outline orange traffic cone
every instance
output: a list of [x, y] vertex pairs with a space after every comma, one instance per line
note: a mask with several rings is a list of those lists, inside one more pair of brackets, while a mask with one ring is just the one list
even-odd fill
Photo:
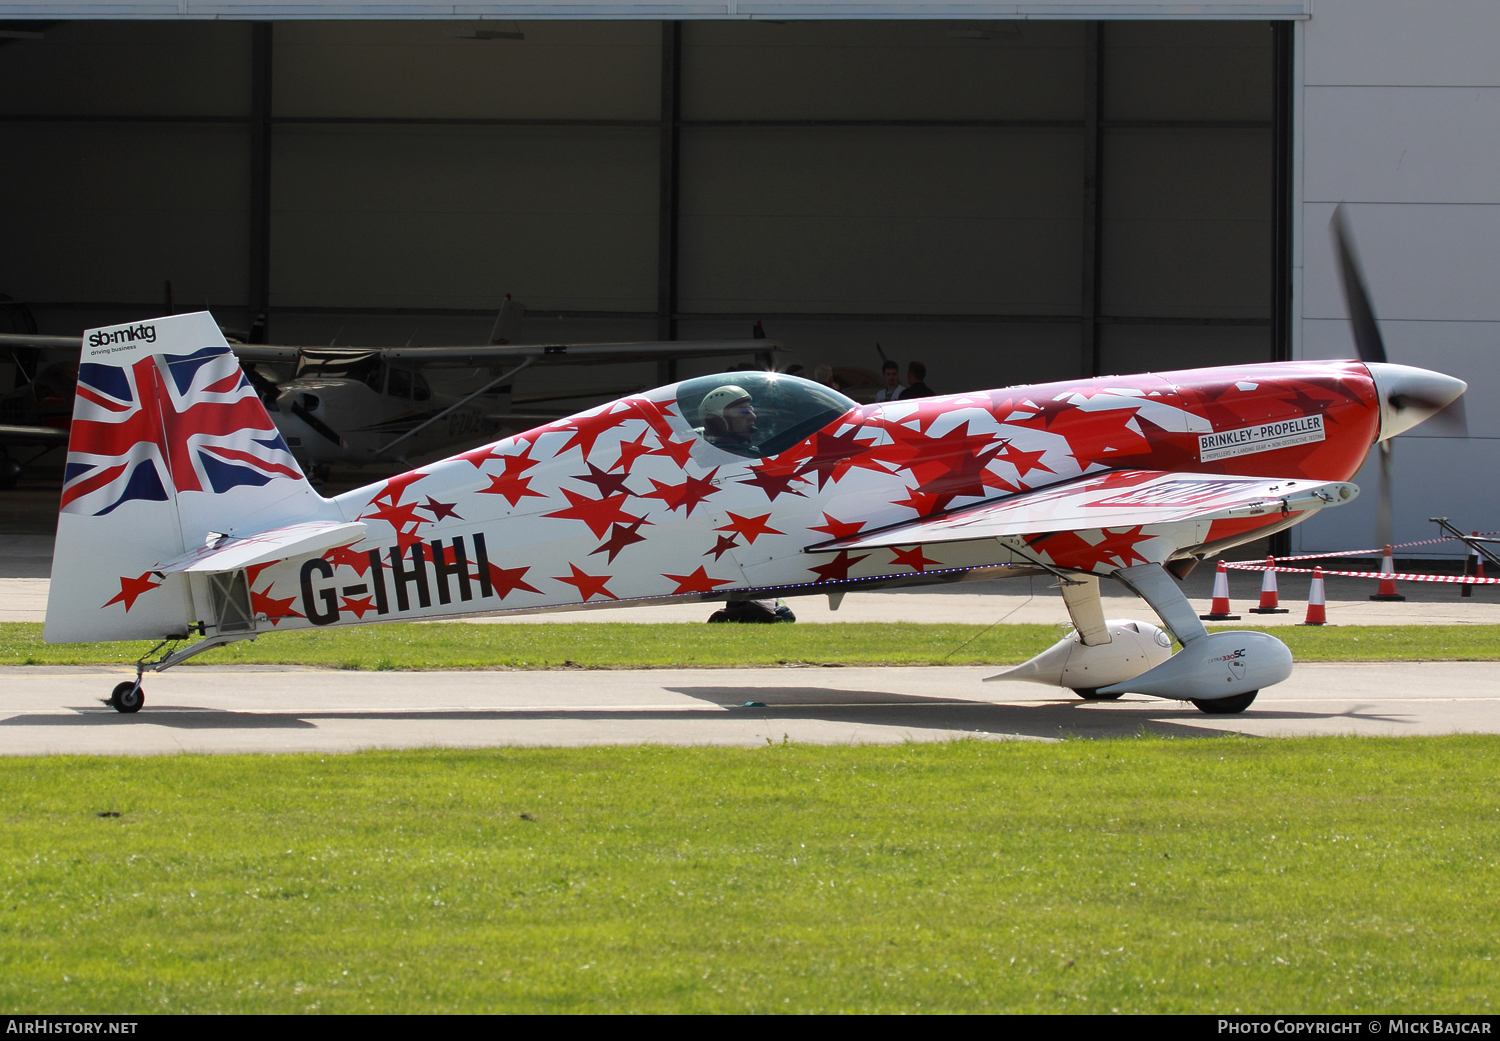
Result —
[[1325, 594], [1325, 586], [1323, 573], [1321, 568], [1316, 568], [1311, 583], [1308, 597], [1307, 612], [1303, 625], [1326, 625]]
[[1241, 616], [1232, 615], [1230, 611], [1227, 576], [1227, 570], [1224, 563], [1221, 559], [1218, 564], [1214, 584], [1210, 614], [1200, 615], [1200, 619], [1217, 621], [1232, 620], [1239, 620]]
[[1384, 552], [1380, 572], [1381, 578], [1377, 593], [1370, 596], [1372, 601], [1406, 601], [1405, 597], [1398, 592], [1395, 584], [1394, 573], [1393, 555], [1392, 546], [1388, 544], [1384, 547]]
[[1278, 605], [1278, 591], [1274, 558], [1268, 557], [1264, 574], [1259, 605], [1250, 609], [1251, 613], [1266, 614], [1289, 613], [1287, 609], [1281, 609]]

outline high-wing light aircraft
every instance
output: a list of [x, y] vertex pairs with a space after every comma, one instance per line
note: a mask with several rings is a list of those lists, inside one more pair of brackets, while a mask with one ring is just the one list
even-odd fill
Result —
[[[1056, 574], [1076, 632], [1006, 676], [1057, 684], [1092, 699], [1132, 692], [1190, 701], [1208, 713], [1243, 712], [1261, 688], [1289, 676], [1293, 660], [1284, 643], [1260, 632], [1207, 632], [1173, 579], [1200, 558], [1287, 527], [1358, 494], [1350, 480], [1372, 448], [1444, 409], [1466, 390], [1459, 379], [1381, 360], [1268, 363], [1064, 382], [862, 406], [819, 384], [765, 371], [705, 376], [623, 398], [327, 500], [309, 485], [210, 315], [201, 313], [90, 331], [80, 371], [45, 629], [48, 642], [150, 638], [198, 641], [138, 666], [137, 680], [117, 685], [110, 702], [123, 713], [141, 708], [143, 672], [169, 668], [209, 648], [275, 631], [523, 611], [825, 593], [970, 576]], [[1152, 606], [1163, 625], [1102, 617], [1099, 578], [1117, 579]]]
[[[506, 300], [487, 345], [363, 349], [230, 343], [267, 407], [289, 450], [303, 468], [400, 462], [497, 434], [503, 424], [515, 429], [560, 416], [533, 411], [541, 401], [513, 402], [510, 384], [531, 368], [629, 363], [657, 363], [696, 358], [752, 361], [767, 368], [781, 343], [768, 339], [602, 343], [511, 344], [499, 335], [518, 325], [524, 309]], [[101, 332], [93, 329], [82, 338], [0, 333], [0, 346], [80, 347]], [[0, 443], [31, 444], [45, 432], [8, 432], [0, 426]], [[461, 391], [437, 380], [439, 373], [474, 373]], [[159, 321], [131, 324], [139, 338], [158, 327]], [[563, 400], [597, 397], [584, 391], [559, 397]], [[266, 369], [282, 375], [269, 378]]]

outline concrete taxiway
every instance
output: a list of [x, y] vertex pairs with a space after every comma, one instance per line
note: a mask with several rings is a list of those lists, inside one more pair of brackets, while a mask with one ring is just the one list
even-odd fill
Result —
[[1250, 710], [1239, 716], [1207, 716], [1188, 704], [1131, 696], [1118, 701], [1087, 703], [1053, 688], [1015, 682], [981, 683], [994, 668], [815, 668], [506, 672], [376, 673], [274, 667], [187, 667], [146, 679], [147, 706], [139, 715], [123, 716], [99, 702], [130, 671], [118, 668], [0, 667], [0, 755], [330, 752], [383, 748], [636, 744], [755, 746], [785, 740], [803, 743], [893, 743], [964, 738], [1046, 740], [1074, 737], [1125, 737], [1146, 733], [1188, 737], [1235, 733], [1263, 737], [1351, 734], [1377, 736], [1500, 733], [1500, 688], [1494, 663], [1299, 664], [1291, 680], [1263, 692]]

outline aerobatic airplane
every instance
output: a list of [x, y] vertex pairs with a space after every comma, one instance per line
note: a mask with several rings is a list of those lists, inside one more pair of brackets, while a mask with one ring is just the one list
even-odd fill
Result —
[[[144, 700], [140, 677], [222, 644], [277, 631], [526, 611], [799, 595], [980, 576], [1055, 574], [1076, 631], [1007, 676], [1061, 685], [1091, 699], [1133, 692], [1190, 701], [1206, 712], [1238, 712], [1292, 670], [1289, 649], [1272, 635], [1205, 630], [1173, 579], [1202, 558], [1282, 529], [1358, 494], [1350, 480], [1373, 447], [1439, 412], [1464, 393], [1465, 383], [1442, 374], [1385, 362], [1360, 336], [1362, 360], [1268, 363], [1072, 381], [862, 406], [814, 382], [766, 371], [714, 374], [639, 393], [327, 500], [311, 488], [208, 312], [89, 331], [84, 340], [44, 636], [50, 642], [134, 639], [199, 640], [139, 667], [110, 697], [118, 711], [137, 712]], [[1099, 578], [1116, 579], [1150, 604], [1164, 626], [1102, 617]]]

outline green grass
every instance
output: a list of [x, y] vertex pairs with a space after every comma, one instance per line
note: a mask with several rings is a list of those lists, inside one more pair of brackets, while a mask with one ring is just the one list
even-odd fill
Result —
[[[279, 633], [210, 651], [188, 664], [294, 664], [353, 669], [549, 668], [571, 664], [593, 667], [750, 666], [794, 662], [822, 664], [1001, 664], [1021, 662], [1053, 643], [1066, 630], [1046, 625], [928, 625], [908, 623], [853, 623], [810, 625], [730, 625], [597, 623], [525, 625], [397, 624]], [[1285, 628], [1265, 629], [1287, 642], [1298, 660], [1500, 660], [1500, 625]], [[99, 664], [132, 662], [152, 647], [148, 642], [48, 645], [41, 641], [41, 625], [34, 623], [0, 623], [0, 664]]]
[[1500, 984], [1500, 869], [1500, 738], [1470, 736], [1428, 739], [1164, 740], [855, 747], [516, 749], [248, 757], [0, 759], [0, 1004], [6, 1012], [860, 1011], [1491, 1012]]

